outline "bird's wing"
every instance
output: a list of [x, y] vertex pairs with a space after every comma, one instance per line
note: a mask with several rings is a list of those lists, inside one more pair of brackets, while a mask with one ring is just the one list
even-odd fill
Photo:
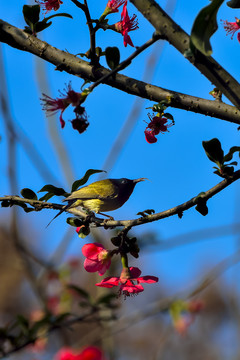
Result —
[[104, 187], [104, 186], [100, 184], [94, 183], [75, 191], [69, 196], [62, 200], [64, 201], [77, 200], [77, 199], [84, 200], [96, 199], [103, 200], [115, 198], [118, 194], [118, 187], [112, 183], [111, 186], [111, 191], [108, 186]]

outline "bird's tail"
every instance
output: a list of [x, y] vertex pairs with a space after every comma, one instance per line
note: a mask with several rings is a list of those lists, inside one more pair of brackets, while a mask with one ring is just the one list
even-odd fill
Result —
[[53, 220], [54, 220], [60, 215], [68, 208], [72, 205], [70, 204], [69, 204], [65, 206], [57, 213], [57, 215], [53, 217], [53, 219], [47, 224], [46, 228], [51, 224]]

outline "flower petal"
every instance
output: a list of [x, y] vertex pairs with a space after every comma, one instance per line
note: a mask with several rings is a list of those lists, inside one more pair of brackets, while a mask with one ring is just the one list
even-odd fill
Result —
[[98, 259], [98, 255], [104, 248], [105, 247], [101, 244], [97, 243], [88, 243], [90, 244], [85, 244], [82, 248], [82, 252], [85, 257], [92, 260], [96, 260]]
[[145, 276], [137, 278], [137, 282], [140, 283], [154, 283], [158, 282], [159, 278], [158, 280], [158, 277], [152, 276]]
[[108, 277], [104, 279], [99, 283], [95, 284], [97, 286], [110, 288], [114, 286], [118, 286], [119, 282], [119, 277]]
[[238, 33], [237, 35], [237, 39], [240, 43], [240, 33]]
[[120, 291], [124, 292], [125, 294], [127, 293], [134, 294], [144, 291], [144, 287], [143, 289], [142, 285], [137, 285], [133, 284], [129, 285], [123, 284], [120, 287]]
[[146, 140], [148, 143], [156, 143], [157, 141], [157, 139], [154, 134], [153, 131], [144, 130], [146, 131], [144, 131]]
[[129, 270], [130, 270], [131, 278], [135, 279], [139, 277], [141, 274], [141, 270], [139, 268], [135, 267], [130, 267]]
[[99, 271], [99, 263], [93, 260], [86, 258], [88, 259], [85, 259], [84, 263], [84, 267], [87, 272], [94, 272]]

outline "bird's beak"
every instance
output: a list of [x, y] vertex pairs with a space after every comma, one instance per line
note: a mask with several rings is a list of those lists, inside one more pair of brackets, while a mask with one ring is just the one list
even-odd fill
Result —
[[133, 182], [136, 183], [143, 181], [148, 180], [147, 178], [137, 178], [139, 179], [134, 179]]

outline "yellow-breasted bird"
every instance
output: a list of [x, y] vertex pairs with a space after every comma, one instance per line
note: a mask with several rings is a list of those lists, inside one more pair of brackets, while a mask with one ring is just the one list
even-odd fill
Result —
[[70, 195], [63, 200], [63, 202], [67, 201], [68, 203], [51, 221], [48, 225], [66, 209], [74, 208], [80, 206], [88, 210], [93, 211], [98, 214], [104, 215], [109, 217], [111, 217], [101, 212], [106, 212], [118, 209], [128, 200], [132, 193], [137, 183], [146, 180], [145, 178], [141, 178], [132, 180], [125, 178], [119, 179], [107, 179], [94, 182], [75, 191]]

